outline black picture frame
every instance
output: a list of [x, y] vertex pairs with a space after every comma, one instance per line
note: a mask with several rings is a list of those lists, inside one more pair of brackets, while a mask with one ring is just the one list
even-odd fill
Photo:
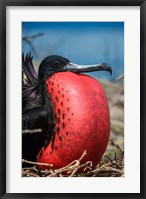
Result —
[[[146, 167], [146, 136], [145, 134], [146, 126], [144, 122], [146, 118], [146, 108], [145, 104], [146, 98], [146, 94], [145, 90], [146, 86], [146, 59], [144, 55], [146, 55], [146, 0], [77, 0], [41, 0], [43, 1], [38, 0], [34, 1], [30, 0], [31, 1], [25, 0], [0, 0], [0, 198], [57, 198], [102, 198], [106, 199], [111, 198], [119, 198], [123, 199], [134, 198], [139, 198], [143, 199], [146, 198], [146, 192], [144, 188], [146, 184], [145, 182], [146, 178], [146, 172], [144, 168]], [[140, 86], [140, 104], [141, 102], [140, 109], [140, 129], [141, 127], [140, 137], [140, 193], [95, 193], [80, 193], [82, 194], [76, 193], [72, 193], [68, 194], [68, 193], [32, 194], [28, 194], [6, 193], [6, 182], [7, 184], [6, 177], [6, 7], [8, 6], [140, 6]]]

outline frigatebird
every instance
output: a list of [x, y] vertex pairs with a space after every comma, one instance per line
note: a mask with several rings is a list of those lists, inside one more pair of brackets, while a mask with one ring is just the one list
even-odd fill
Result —
[[[81, 88], [80, 85], [84, 84], [88, 81], [92, 83], [93, 79], [89, 80], [88, 76], [84, 75], [80, 75], [80, 73], [95, 71], [107, 71], [112, 74], [112, 69], [108, 64], [104, 63], [97, 64], [91, 65], [83, 65], [75, 64], [70, 61], [62, 56], [54, 55], [49, 56], [44, 59], [40, 64], [38, 74], [38, 76], [34, 68], [32, 61], [31, 53], [26, 55], [26, 57], [22, 56], [23, 81], [22, 84], [22, 129], [42, 129], [42, 133], [34, 134], [23, 134], [22, 153], [22, 158], [30, 160], [35, 161], [37, 155], [39, 151], [38, 160], [41, 161], [41, 157], [44, 150], [49, 146], [51, 151], [48, 153], [52, 154], [52, 152], [57, 150], [55, 143], [56, 136], [57, 134], [61, 143], [61, 149], [63, 144], [63, 136], [59, 134], [61, 126], [63, 127], [63, 131], [69, 136], [70, 132], [65, 131], [65, 125], [67, 126], [70, 122], [69, 129], [71, 124], [75, 126], [73, 122], [68, 119], [68, 124], [64, 123], [65, 117], [67, 118], [67, 115], [72, 106], [69, 101], [71, 101], [72, 95], [76, 95], [76, 91], [74, 91], [74, 86]], [[106, 105], [104, 109], [103, 105], [103, 111], [105, 108], [105, 119], [107, 118], [107, 131], [109, 131], [109, 115], [108, 108], [105, 95], [102, 96], [102, 89], [101, 91], [101, 99]], [[64, 92], [69, 81], [73, 83], [70, 89], [71, 93], [70, 95]], [[88, 84], [91, 91], [89, 94], [84, 88], [85, 92], [87, 92], [85, 96], [90, 99], [88, 95], [92, 96], [92, 85]], [[79, 109], [77, 102], [75, 105], [75, 99], [72, 103], [75, 107], [76, 113]], [[106, 140], [103, 149], [107, 145], [108, 135], [109, 137], [109, 132], [107, 132]], [[66, 111], [62, 108], [64, 103], [69, 104], [66, 107]], [[74, 137], [79, 137], [78, 131]], [[93, 82], [93, 86], [96, 90], [96, 86]], [[75, 123], [76, 124], [81, 121], [76, 120]], [[102, 106], [97, 109], [102, 110]], [[84, 116], [82, 119], [80, 116], [80, 120], [84, 120]], [[83, 98], [83, 104], [86, 99]], [[63, 85], [61, 85], [63, 81], [65, 82]], [[60, 89], [62, 89], [62, 93], [60, 93]], [[96, 104], [100, 104], [97, 100]], [[88, 109], [87, 106], [83, 108]], [[43, 163], [46, 161], [42, 159]], [[82, 82], [83, 78], [86, 79]], [[77, 75], [78, 79], [75, 79]], [[66, 77], [67, 79], [66, 83], [65, 81]], [[94, 118], [90, 118], [91, 121]], [[98, 128], [97, 131], [101, 131]], [[43, 150], [39, 150], [43, 147]], [[84, 131], [87, 129], [85, 127]], [[101, 120], [99, 119], [97, 122]], [[50, 156], [49, 159], [51, 161]]]

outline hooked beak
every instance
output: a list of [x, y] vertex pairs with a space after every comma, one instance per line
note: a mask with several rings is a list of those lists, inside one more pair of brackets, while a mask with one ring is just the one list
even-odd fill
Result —
[[111, 66], [105, 63], [96, 64], [92, 65], [81, 65], [75, 64], [71, 62], [69, 62], [64, 68], [64, 70], [76, 73], [88, 72], [97, 71], [108, 71], [112, 76], [112, 68], [110, 67]]

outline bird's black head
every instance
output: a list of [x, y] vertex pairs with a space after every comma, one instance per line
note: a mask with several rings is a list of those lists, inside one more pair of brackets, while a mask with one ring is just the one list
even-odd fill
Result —
[[104, 63], [97, 64], [91, 65], [83, 65], [75, 64], [71, 62], [67, 59], [63, 57], [56, 55], [52, 55], [47, 57], [41, 62], [39, 69], [38, 77], [40, 81], [48, 79], [46, 78], [48, 77], [55, 73], [59, 72], [68, 71], [76, 73], [90, 72], [93, 71], [100, 71], [104, 70], [110, 72], [112, 75], [112, 70], [110, 66], [108, 64]]
[[41, 62], [39, 69], [39, 71], [38, 75], [40, 79], [42, 79], [51, 75], [54, 73], [58, 72], [63, 71], [63, 68], [67, 65], [68, 65], [70, 61], [67, 59], [63, 57], [56, 55], [52, 55], [47, 57]]

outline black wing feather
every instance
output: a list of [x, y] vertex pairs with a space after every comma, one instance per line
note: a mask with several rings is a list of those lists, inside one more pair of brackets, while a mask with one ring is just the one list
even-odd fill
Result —
[[41, 100], [41, 95], [39, 94], [38, 83], [38, 77], [35, 70], [32, 62], [32, 58], [31, 53], [29, 54], [27, 54], [25, 58], [23, 53], [22, 56], [22, 68], [23, 72], [22, 83], [22, 94], [23, 108], [23, 112], [32, 108], [38, 107], [42, 105]]
[[29, 83], [37, 82], [38, 80], [38, 78], [32, 62], [33, 57], [31, 56], [31, 52], [29, 55], [28, 53], [24, 59], [24, 54], [22, 54], [22, 67], [23, 71], [27, 78], [27, 81], [29, 81]]

